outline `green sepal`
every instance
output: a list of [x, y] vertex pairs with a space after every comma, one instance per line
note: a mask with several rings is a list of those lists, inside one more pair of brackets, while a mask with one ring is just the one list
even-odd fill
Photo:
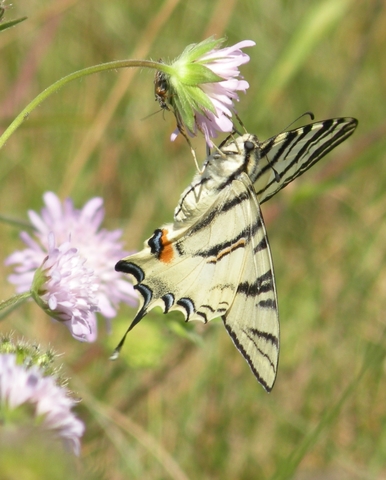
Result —
[[43, 287], [47, 282], [50, 278], [46, 273], [47, 271], [42, 268], [45, 262], [48, 257], [46, 257], [42, 264], [35, 272], [32, 283], [30, 292], [33, 299], [42, 310], [46, 312], [50, 316], [60, 321], [61, 319], [57, 312], [51, 310], [46, 302], [41, 297], [47, 292]]
[[189, 96], [188, 98], [191, 100], [193, 108], [202, 112], [206, 109], [210, 111], [215, 114], [216, 110], [212, 102], [208, 96], [200, 87], [194, 86], [185, 86], [185, 89]]
[[193, 104], [189, 98], [185, 91], [186, 87], [179, 85], [175, 90], [175, 94], [171, 93], [171, 97], [170, 98], [172, 106], [181, 118], [186, 127], [192, 132], [194, 132], [195, 126], [195, 120], [194, 113]]
[[184, 86], [180, 85], [175, 89], [175, 93], [171, 95], [171, 104], [176, 111], [178, 112], [187, 128], [193, 133], [195, 130], [195, 113], [198, 112], [205, 114], [205, 109], [215, 114], [216, 110], [213, 104], [207, 95], [197, 86]]
[[212, 36], [199, 43], [195, 44], [191, 44], [186, 47], [182, 53], [175, 61], [179, 63], [181, 62], [188, 63], [193, 62], [197, 59], [209, 52], [215, 48], [220, 46], [225, 40], [225, 38], [217, 39], [217, 40]]
[[207, 67], [199, 63], [193, 63], [191, 64], [182, 64], [177, 66], [176, 69], [174, 78], [176, 82], [178, 81], [186, 85], [197, 85], [205, 83], [216, 83], [225, 79], [216, 74], [211, 70]]

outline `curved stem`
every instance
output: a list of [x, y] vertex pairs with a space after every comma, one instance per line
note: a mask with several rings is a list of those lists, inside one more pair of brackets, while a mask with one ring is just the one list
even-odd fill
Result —
[[21, 304], [31, 297], [31, 292], [25, 292], [14, 296], [9, 299], [0, 302], [0, 320], [4, 319], [7, 315]]
[[97, 65], [80, 70], [66, 76], [56, 82], [47, 88], [31, 101], [13, 121], [0, 137], [0, 150], [12, 134], [28, 117], [31, 112], [47, 98], [53, 93], [70, 82], [79, 78], [99, 72], [123, 68], [136, 67], [145, 67], [160, 70], [165, 70], [165, 64], [148, 60], [120, 60]]

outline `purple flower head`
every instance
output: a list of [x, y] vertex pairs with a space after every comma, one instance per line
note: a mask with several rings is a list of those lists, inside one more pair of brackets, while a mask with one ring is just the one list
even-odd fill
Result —
[[99, 288], [98, 281], [92, 270], [85, 266], [86, 260], [71, 246], [71, 242], [65, 242], [56, 249], [54, 235], [52, 231], [48, 236], [48, 254], [41, 265], [35, 272], [31, 289], [32, 296], [41, 308], [53, 318], [65, 324], [75, 339], [91, 342], [95, 340], [97, 331], [95, 312], [99, 310], [97, 305], [98, 301], [97, 293]]
[[240, 75], [238, 67], [248, 62], [250, 57], [241, 50], [256, 44], [248, 39], [230, 47], [220, 48], [225, 39], [216, 40], [211, 37], [198, 44], [189, 45], [177, 59], [169, 65], [162, 65], [155, 78], [155, 86], [156, 98], [163, 109], [172, 109], [177, 119], [177, 128], [171, 136], [172, 142], [180, 132], [194, 136], [198, 130], [204, 134], [209, 147], [213, 146], [211, 138], [217, 137], [217, 132], [231, 132], [233, 128], [232, 115], [235, 111], [234, 106], [234, 101], [239, 101], [237, 91], [245, 92], [249, 85]]
[[[29, 211], [29, 218], [35, 230], [33, 237], [26, 232], [21, 232], [21, 238], [28, 248], [13, 253], [6, 260], [6, 265], [15, 265], [13, 274], [9, 275], [9, 281], [15, 285], [18, 293], [30, 291], [35, 272], [45, 260], [49, 251], [49, 233], [53, 233], [57, 245], [67, 244], [70, 237], [71, 247], [75, 248], [79, 256], [87, 260], [84, 266], [88, 271], [92, 269], [98, 285], [98, 290], [94, 292], [96, 297], [99, 311], [107, 320], [116, 316], [119, 301], [135, 306], [137, 300], [137, 296], [131, 284], [123, 275], [115, 271], [114, 266], [117, 261], [128, 254], [124, 249], [120, 239], [122, 234], [121, 230], [110, 231], [100, 228], [104, 215], [103, 200], [97, 197], [88, 201], [81, 210], [75, 209], [71, 200], [67, 199], [62, 204], [56, 195], [51, 192], [46, 192], [43, 197], [45, 205], [40, 215], [33, 211]], [[95, 317], [95, 313], [89, 313]]]
[[56, 385], [54, 378], [49, 376], [45, 377], [36, 365], [29, 368], [16, 364], [16, 356], [12, 354], [0, 354], [0, 411], [2, 420], [6, 422], [10, 412], [24, 405], [32, 406], [33, 415], [32, 421], [35, 425], [39, 425], [55, 434], [78, 456], [80, 449], [80, 438], [84, 432], [84, 424], [70, 411], [76, 402], [68, 396], [67, 390]]

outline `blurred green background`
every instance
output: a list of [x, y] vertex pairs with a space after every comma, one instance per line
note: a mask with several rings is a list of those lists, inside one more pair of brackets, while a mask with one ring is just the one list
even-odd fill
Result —
[[[245, 479], [386, 479], [386, 388], [385, 384], [386, 250], [386, 137], [386, 11], [384, 1], [371, 0], [280, 0], [152, 1], [31, 0], [17, 3], [6, 11], [6, 20], [27, 16], [28, 20], [0, 34], [0, 124], [2, 131], [39, 92], [69, 73], [99, 63], [128, 58], [174, 59], [186, 46], [212, 35], [226, 36], [228, 45], [252, 38], [257, 46], [246, 50], [252, 59], [241, 71], [250, 84], [247, 95], [241, 94], [237, 110], [248, 130], [263, 140], [280, 132], [304, 111], [313, 111], [317, 120], [335, 116], [354, 116], [360, 120], [356, 133], [304, 176], [263, 206], [276, 272], [281, 321], [281, 352], [278, 379], [270, 395], [259, 386], [219, 321], [185, 326], [180, 317], [153, 312], [131, 332], [118, 362], [107, 360], [136, 311], [122, 306], [109, 336], [101, 319], [98, 342], [87, 346], [74, 341], [65, 328], [53, 323], [35, 304], [29, 302], [0, 323], [0, 332], [15, 331], [15, 336], [37, 341], [60, 352], [71, 386], [82, 399], [77, 411], [86, 424], [79, 478], [118, 480], [125, 479]], [[63, 199], [70, 195], [79, 208], [92, 196], [103, 196], [106, 208], [105, 228], [123, 228], [127, 249], [138, 249], [155, 228], [170, 220], [179, 196], [194, 174], [194, 164], [185, 140], [168, 141], [175, 124], [172, 114], [160, 112], [154, 100], [152, 71], [135, 69], [101, 73], [70, 83], [38, 107], [12, 136], [0, 153], [0, 214], [26, 219], [27, 209], [41, 210], [43, 193], [51, 189]], [[17, 227], [0, 224], [1, 259], [22, 246]], [[11, 297], [14, 288], [6, 281], [10, 270], [1, 264], [1, 298]], [[195, 139], [198, 157], [204, 159], [204, 141]]]

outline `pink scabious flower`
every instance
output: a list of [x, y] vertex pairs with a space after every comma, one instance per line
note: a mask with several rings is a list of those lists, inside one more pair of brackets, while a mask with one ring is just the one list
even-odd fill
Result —
[[248, 82], [242, 79], [238, 67], [248, 62], [250, 57], [242, 51], [242, 48], [254, 46], [256, 42], [245, 40], [229, 47], [220, 48], [225, 39], [216, 40], [212, 37], [197, 44], [189, 45], [179, 57], [169, 65], [162, 64], [156, 74], [155, 81], [155, 88], [156, 98], [163, 109], [172, 109], [177, 119], [177, 128], [171, 136], [172, 142], [178, 134], [187, 132], [190, 136], [194, 136], [198, 130], [205, 135], [206, 142], [209, 147], [213, 146], [211, 139], [217, 137], [217, 132], [229, 132], [233, 130], [232, 114], [235, 113], [234, 101], [239, 101], [237, 91], [246, 91], [249, 87]]
[[[122, 302], [135, 306], [137, 302], [137, 295], [131, 283], [121, 274], [115, 271], [114, 264], [129, 253], [124, 250], [120, 239], [122, 234], [121, 230], [109, 231], [100, 227], [104, 217], [103, 200], [97, 197], [90, 200], [79, 210], [74, 208], [72, 200], [68, 199], [61, 203], [57, 196], [51, 192], [46, 192], [43, 197], [45, 205], [40, 215], [33, 211], [28, 212], [31, 223], [35, 230], [33, 236], [21, 231], [21, 238], [28, 248], [13, 253], [6, 260], [6, 265], [15, 265], [13, 274], [9, 275], [9, 281], [15, 285], [18, 293], [28, 292], [31, 288], [35, 272], [45, 260], [50, 249], [57, 248], [49, 245], [50, 232], [54, 234], [56, 244], [61, 252], [75, 248], [77, 255], [88, 261], [83, 265], [88, 272], [93, 271], [98, 288], [94, 293], [100, 314], [109, 320], [116, 316], [118, 304]], [[96, 324], [94, 311], [90, 311], [89, 325]], [[94, 334], [83, 339], [90, 342], [95, 336], [95, 329]], [[44, 268], [53, 261], [52, 256]], [[60, 288], [60, 281], [55, 287]], [[56, 291], [55, 298], [60, 293]], [[67, 247], [60, 247], [63, 243]], [[55, 283], [52, 279], [51, 286]], [[71, 249], [68, 243], [70, 241]]]
[[76, 402], [69, 397], [66, 389], [57, 385], [53, 377], [49, 376], [43, 376], [42, 371], [36, 366], [27, 367], [16, 364], [16, 354], [0, 354], [0, 416], [4, 424], [11, 412], [24, 405], [33, 407], [33, 423], [51, 431], [59, 437], [75, 454], [79, 456], [80, 446], [80, 438], [84, 432], [84, 424], [70, 411]]
[[99, 287], [98, 280], [92, 269], [86, 267], [86, 259], [79, 255], [77, 249], [72, 246], [70, 240], [55, 248], [55, 237], [51, 231], [48, 235], [48, 253], [41, 265], [35, 272], [31, 288], [31, 294], [38, 305], [51, 317], [65, 324], [73, 336], [77, 340], [90, 342], [95, 340], [97, 332], [97, 326], [95, 314], [99, 309], [97, 296]]

